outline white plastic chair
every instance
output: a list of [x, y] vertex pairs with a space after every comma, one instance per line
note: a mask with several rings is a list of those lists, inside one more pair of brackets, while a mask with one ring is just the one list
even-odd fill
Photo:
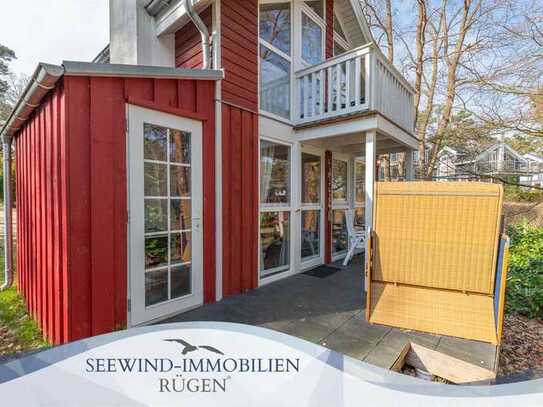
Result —
[[355, 229], [354, 224], [354, 210], [346, 210], [345, 215], [348, 234], [349, 245], [349, 249], [347, 254], [343, 262], [343, 266], [347, 265], [353, 257], [355, 250], [360, 249], [365, 249], [365, 245], [366, 235], [365, 228], [361, 230]]

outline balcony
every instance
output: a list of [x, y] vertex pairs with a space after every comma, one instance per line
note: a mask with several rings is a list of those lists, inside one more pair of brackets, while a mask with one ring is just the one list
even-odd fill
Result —
[[518, 160], [499, 160], [495, 161], [476, 162], [474, 165], [474, 171], [479, 174], [501, 173], [518, 174], [516, 175], [529, 174], [543, 173], [543, 165], [540, 163], [529, 161], [525, 162]]
[[[307, 125], [366, 112], [379, 113], [410, 134], [414, 133], [414, 91], [407, 81], [395, 67], [389, 63], [375, 45], [368, 44], [327, 60], [322, 63], [306, 68], [295, 73], [294, 123], [298, 126]], [[277, 87], [278, 96], [288, 98], [288, 91], [281, 92]]]

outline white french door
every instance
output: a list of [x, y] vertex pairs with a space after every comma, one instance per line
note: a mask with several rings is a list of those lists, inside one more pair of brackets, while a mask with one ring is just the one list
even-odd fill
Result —
[[129, 318], [130, 326], [138, 325], [196, 307], [203, 303], [202, 234], [202, 122], [128, 104], [129, 254], [129, 291], [130, 297]]
[[332, 157], [332, 180], [331, 185], [332, 191], [331, 226], [331, 241], [332, 245], [331, 252], [333, 261], [343, 258], [346, 254], [348, 249], [348, 235], [346, 221], [346, 212], [350, 207], [350, 181], [351, 177], [349, 165], [349, 157], [334, 153]]
[[303, 147], [301, 152], [300, 161], [300, 176], [299, 180], [300, 184], [299, 188], [300, 194], [300, 226], [299, 230], [300, 242], [300, 257], [301, 269], [305, 269], [324, 263], [324, 249], [323, 200], [324, 192], [323, 188], [324, 170], [322, 152], [317, 149], [311, 149], [308, 147]]

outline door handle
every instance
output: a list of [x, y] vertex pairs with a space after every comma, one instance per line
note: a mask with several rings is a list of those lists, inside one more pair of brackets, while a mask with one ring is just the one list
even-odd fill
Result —
[[192, 229], [196, 231], [199, 231], [201, 226], [201, 218], [193, 218], [191, 219], [192, 225]]

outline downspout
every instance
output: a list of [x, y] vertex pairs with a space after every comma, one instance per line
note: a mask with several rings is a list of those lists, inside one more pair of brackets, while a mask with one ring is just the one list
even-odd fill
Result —
[[185, 4], [187, 13], [192, 22], [193, 22], [200, 33], [201, 37], [203, 57], [203, 64], [202, 69], [211, 69], [211, 55], [210, 50], [211, 46], [209, 38], [209, 32], [205, 24], [200, 17], [195, 11], [193, 7], [196, 0], [185, 0]]
[[3, 176], [4, 210], [4, 237], [5, 261], [4, 270], [5, 278], [4, 282], [0, 288], [0, 291], [6, 290], [12, 286], [13, 282], [13, 268], [12, 263], [13, 257], [12, 212], [11, 181], [11, 136], [4, 134], [2, 142], [3, 142]]

